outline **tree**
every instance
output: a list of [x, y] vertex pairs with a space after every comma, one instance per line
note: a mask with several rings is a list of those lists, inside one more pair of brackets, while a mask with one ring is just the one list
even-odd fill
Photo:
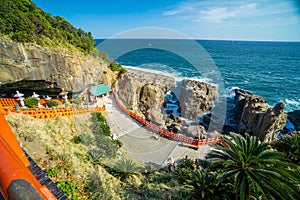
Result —
[[33, 97], [28, 97], [30, 98], [26, 98], [25, 101], [25, 105], [31, 108], [38, 106], [39, 100], [37, 98]]
[[34, 3], [29, 0], [1, 0], [0, 13], [0, 30], [1, 34], [9, 36], [13, 40], [17, 42], [26, 43], [30, 43], [34, 42], [40, 45], [47, 44], [50, 40], [52, 45], [61, 44], [59, 45], [71, 44], [84, 53], [90, 53], [94, 48], [95, 42], [90, 32], [86, 32], [79, 28], [79, 29], [76, 28], [61, 16], [54, 17], [37, 7]]
[[253, 137], [246, 134], [244, 137], [236, 134], [230, 134], [230, 137], [222, 137], [223, 141], [227, 143], [228, 147], [222, 144], [217, 144], [216, 149], [210, 152], [207, 156], [207, 158], [212, 159], [213, 164], [223, 170], [221, 173], [221, 180], [225, 182], [231, 182], [235, 186], [233, 191], [238, 199], [249, 199], [253, 197], [257, 198], [262, 197], [266, 199], [300, 199], [299, 186], [299, 166], [298, 166], [286, 161], [283, 153], [271, 149], [269, 143], [261, 143], [257, 137]]
[[193, 165], [195, 164], [193, 160], [189, 159], [183, 159], [182, 161], [175, 171], [175, 174], [178, 179], [181, 183], [185, 183], [190, 177], [190, 175], [192, 172], [194, 168]]
[[123, 67], [121, 64], [118, 64], [114, 61], [112, 61], [109, 66], [109, 68], [113, 71], [117, 71], [120, 73], [118, 74], [123, 74], [127, 72], [128, 71], [124, 68]]
[[290, 135], [282, 137], [280, 140], [274, 141], [271, 146], [279, 151], [284, 153], [286, 158], [290, 161], [298, 165], [300, 165], [300, 132], [296, 132], [298, 133], [293, 133]]
[[58, 101], [52, 100], [48, 100], [46, 103], [47, 106], [50, 107], [57, 107], [58, 105]]
[[122, 159], [123, 160], [119, 160], [116, 165], [115, 165], [113, 170], [114, 170], [113, 174], [116, 178], [120, 178], [121, 181], [125, 181], [126, 180], [134, 175], [138, 174], [138, 170], [139, 170], [138, 166], [130, 160], [126, 160]]
[[232, 185], [228, 183], [221, 183], [217, 175], [218, 174], [211, 173], [205, 170], [202, 170], [198, 169], [189, 174], [191, 175], [189, 177], [186, 182], [194, 187], [195, 195], [197, 199], [209, 200], [213, 200], [222, 199], [222, 200], [227, 199], [232, 199], [233, 197], [232, 193], [229, 192], [232, 191]]

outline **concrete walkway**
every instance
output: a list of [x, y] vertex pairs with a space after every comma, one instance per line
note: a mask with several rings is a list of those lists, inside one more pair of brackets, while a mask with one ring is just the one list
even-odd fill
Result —
[[180, 142], [175, 141], [164, 138], [159, 136], [151, 130], [138, 123], [130, 117], [122, 112], [117, 106], [114, 101], [112, 97], [107, 99], [106, 106], [106, 115], [107, 123], [110, 125], [112, 134], [118, 137], [119, 140], [123, 142], [123, 147], [130, 156], [134, 159], [141, 162], [146, 164], [150, 164], [156, 167], [165, 167], [168, 163], [168, 158], [172, 158], [174, 160], [185, 158], [186, 154], [189, 158], [194, 159], [199, 158], [203, 159], [208, 152], [212, 149], [208, 146], [203, 146], [196, 150], [182, 146]]

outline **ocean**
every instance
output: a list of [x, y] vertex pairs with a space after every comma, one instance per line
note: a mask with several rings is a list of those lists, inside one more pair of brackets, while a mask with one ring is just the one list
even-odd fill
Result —
[[[221, 84], [227, 95], [231, 95], [231, 91], [235, 88], [241, 88], [265, 98], [270, 106], [274, 106], [277, 103], [282, 102], [286, 105], [285, 112], [288, 112], [300, 109], [300, 42], [265, 42], [243, 41], [225, 41], [203, 40], [197, 40], [193, 43], [180, 40], [147, 40], [142, 39], [138, 40], [128, 39], [121, 40], [119, 39], [110, 44], [109, 48], [101, 43], [104, 40], [97, 40], [99, 50], [108, 52], [109, 57], [114, 59], [119, 63], [127, 67], [140, 68], [149, 71], [153, 71], [164, 74], [170, 74], [178, 79], [187, 78], [197, 79], [216, 84]], [[195, 68], [195, 63], [202, 63], [197, 66]], [[215, 73], [219, 76], [210, 76]], [[195, 48], [195, 42], [199, 47]], [[121, 49], [125, 50], [117, 52]]]

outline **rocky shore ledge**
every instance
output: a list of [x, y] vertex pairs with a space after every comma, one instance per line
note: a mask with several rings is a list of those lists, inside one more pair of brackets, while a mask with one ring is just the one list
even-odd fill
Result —
[[[167, 118], [163, 113], [166, 93], [171, 90], [175, 85], [175, 79], [171, 77], [132, 69], [128, 69], [128, 72], [120, 76], [116, 85], [116, 92], [119, 98], [126, 107], [148, 120], [161, 126], [173, 132], [195, 138], [202, 138], [209, 137], [208, 128], [211, 117], [215, 113], [210, 113], [213, 103], [218, 97], [218, 88], [210, 84], [193, 80], [185, 79], [182, 82], [178, 99], [180, 117], [170, 112]], [[284, 132], [288, 115], [290, 120], [299, 127], [299, 116], [297, 111], [289, 114], [284, 113], [284, 103], [279, 103], [273, 107], [270, 107], [265, 99], [261, 97], [241, 89], [235, 89], [235, 99], [233, 109], [233, 117], [236, 124], [231, 127], [227, 125], [222, 128], [226, 134], [229, 130], [233, 132], [244, 133], [246, 132], [259, 137], [261, 141], [272, 141], [276, 139], [280, 133]], [[199, 122], [199, 117], [204, 114], [204, 124]]]
[[[114, 88], [119, 98], [127, 108], [133, 111], [148, 120], [174, 132], [192, 137], [207, 137], [208, 133], [207, 129], [214, 114], [210, 112], [214, 102], [218, 97], [218, 88], [210, 84], [193, 80], [183, 80], [180, 86], [180, 95], [177, 95], [178, 111], [181, 115], [180, 117], [168, 112], [168, 117], [163, 115], [166, 93], [173, 89], [177, 83], [173, 77], [138, 70], [128, 69], [128, 72], [119, 76], [108, 68], [108, 64], [91, 56], [72, 55], [61, 51], [34, 45], [16, 43], [8, 40], [0, 39], [0, 76], [1, 90], [5, 89], [4, 84], [14, 84], [20, 81], [26, 81], [19, 84], [28, 84], [28, 88], [33, 87], [36, 89], [50, 88], [53, 84], [59, 90], [63, 89], [70, 92], [76, 92], [82, 90], [88, 85], [95, 85], [103, 82]], [[235, 92], [235, 97], [233, 115], [235, 126], [231, 126], [226, 124], [223, 128], [223, 132], [227, 133], [231, 131], [240, 133], [247, 132], [257, 136], [263, 141], [272, 141], [281, 133], [287, 130], [286, 125], [287, 118], [294, 126], [295, 131], [299, 131], [300, 127], [300, 111], [294, 111], [287, 114], [284, 111], [284, 104], [280, 103], [272, 107], [268, 106], [267, 101], [261, 97], [238, 88]], [[200, 124], [198, 120], [201, 115], [203, 120]], [[192, 123], [188, 120], [194, 120]]]
[[160, 124], [164, 124], [163, 115], [162, 113], [164, 100], [166, 94], [171, 88], [175, 86], [175, 79], [171, 77], [147, 72], [138, 70], [128, 69], [128, 72], [120, 76], [116, 85], [115, 90], [119, 98], [127, 108], [138, 114], [145, 117], [149, 121]]
[[261, 141], [273, 141], [283, 130], [285, 126], [287, 118], [287, 114], [284, 113], [284, 104], [280, 103], [276, 104], [273, 108], [267, 105], [267, 101], [261, 97], [246, 91], [239, 89], [235, 89], [235, 114], [237, 125], [237, 132], [244, 133], [242, 132], [247, 132], [251, 134], [259, 137]]

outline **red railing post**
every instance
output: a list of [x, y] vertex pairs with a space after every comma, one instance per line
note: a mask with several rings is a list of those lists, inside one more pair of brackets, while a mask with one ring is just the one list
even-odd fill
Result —
[[[113, 95], [113, 96], [117, 106], [125, 113], [127, 114], [134, 119], [142, 124], [159, 133], [159, 134], [174, 140], [193, 145], [197, 147], [210, 143], [208, 139], [202, 140], [197, 140], [180, 135], [172, 133], [151, 123], [144, 119], [139, 116], [131, 111], [126, 109], [119, 101], [116, 96], [114, 92]], [[215, 139], [212, 140], [215, 141]]]

